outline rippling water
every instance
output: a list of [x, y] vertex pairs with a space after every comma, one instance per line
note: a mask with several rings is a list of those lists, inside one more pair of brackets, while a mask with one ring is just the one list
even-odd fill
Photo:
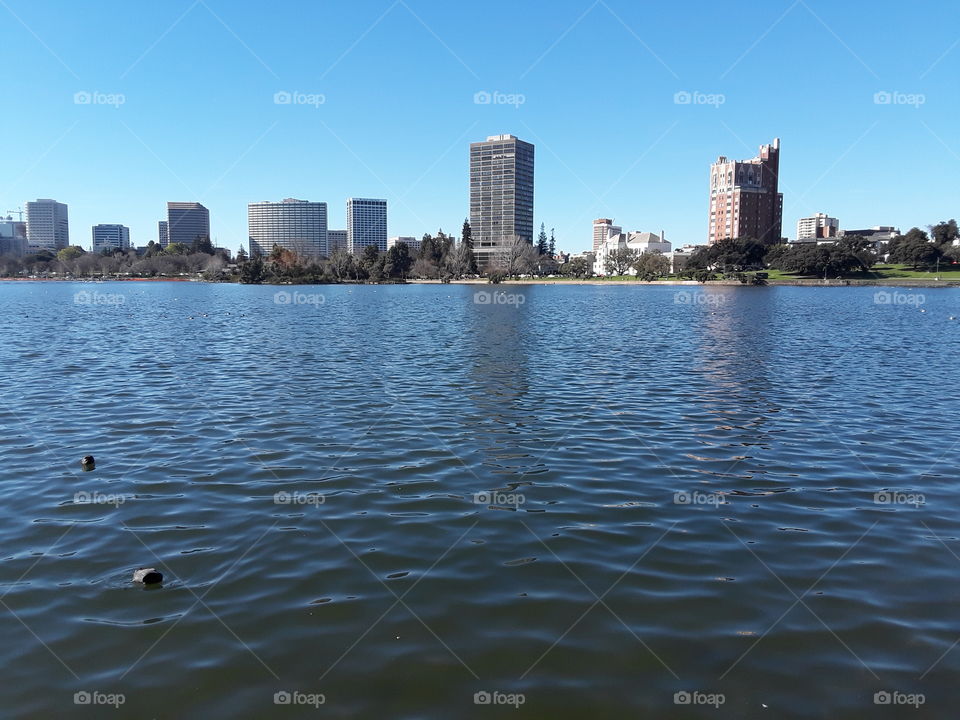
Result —
[[[924, 290], [923, 304], [876, 304], [874, 288], [480, 287], [455, 286], [259, 287], [181, 283], [7, 283], [0, 283], [0, 450], [4, 471], [0, 534], [1, 707], [5, 716], [441, 718], [728, 717], [954, 717], [960, 654], [960, 546], [957, 445], [960, 290]], [[134, 568], [161, 568], [164, 586], [146, 589], [129, 581]], [[74, 703], [78, 691], [101, 703], [122, 694], [121, 710]], [[83, 473], [78, 459], [95, 454], [96, 470]], [[287, 304], [274, 302], [277, 291], [302, 293]], [[875, 705], [877, 692], [890, 692], [891, 706]], [[922, 693], [923, 706], [893, 705]], [[497, 693], [490, 705], [474, 703], [482, 692]], [[476, 303], [474, 293], [490, 291], [495, 302]]]

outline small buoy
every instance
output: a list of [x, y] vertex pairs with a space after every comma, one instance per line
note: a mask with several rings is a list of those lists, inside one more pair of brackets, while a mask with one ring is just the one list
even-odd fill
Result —
[[947, 319], [951, 320], [951, 321], [956, 319], [955, 316], [949, 316], [949, 318]]
[[133, 575], [133, 581], [136, 582], [146, 584], [154, 584], [161, 583], [163, 579], [163, 575], [154, 568], [138, 568]]
[[81, 465], [85, 471], [89, 471], [95, 469], [95, 458], [91, 455], [86, 455], [81, 460]]

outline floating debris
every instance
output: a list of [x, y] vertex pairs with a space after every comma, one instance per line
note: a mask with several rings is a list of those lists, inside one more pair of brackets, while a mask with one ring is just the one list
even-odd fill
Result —
[[133, 575], [133, 581], [144, 584], [157, 584], [162, 582], [163, 578], [162, 574], [154, 568], [138, 568]]

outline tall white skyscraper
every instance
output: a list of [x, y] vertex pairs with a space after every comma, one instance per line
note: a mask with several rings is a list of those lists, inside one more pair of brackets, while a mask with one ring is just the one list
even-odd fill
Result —
[[347, 198], [347, 251], [352, 254], [359, 255], [366, 246], [375, 246], [381, 251], [387, 251], [387, 201], [383, 199], [353, 198]]
[[130, 245], [129, 238], [129, 228], [121, 224], [99, 224], [92, 227], [92, 248], [93, 252], [98, 253], [106, 249], [119, 250], [127, 251]]
[[67, 247], [69, 243], [68, 212], [67, 205], [51, 199], [40, 199], [27, 203], [27, 241], [31, 251], [46, 249], [55, 251]]
[[248, 204], [248, 231], [250, 256], [269, 255], [275, 244], [305, 257], [316, 258], [329, 255], [327, 203], [323, 202], [313, 202], [288, 198], [279, 203], [266, 201]]

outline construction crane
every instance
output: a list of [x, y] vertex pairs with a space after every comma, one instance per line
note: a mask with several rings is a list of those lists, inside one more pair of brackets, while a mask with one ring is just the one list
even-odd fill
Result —
[[16, 210], [10, 210], [6, 211], [8, 216], [12, 216], [12, 214], [17, 213], [19, 216], [19, 221], [21, 222], [23, 221], [23, 217], [24, 211], [20, 208]]

